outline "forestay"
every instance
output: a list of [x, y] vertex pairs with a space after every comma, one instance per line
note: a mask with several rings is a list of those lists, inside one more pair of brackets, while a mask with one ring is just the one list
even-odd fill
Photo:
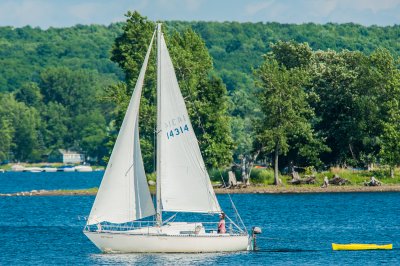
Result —
[[162, 207], [163, 211], [190, 212], [221, 212], [221, 210], [213, 189], [199, 148], [197, 139], [194, 133], [187, 111], [184, 100], [180, 91], [172, 62], [163, 36], [161, 36], [161, 54], [159, 59], [161, 68], [158, 73], [160, 74], [160, 99], [159, 111], [160, 133], [159, 143], [160, 147], [158, 157], [160, 169], [161, 193]]
[[143, 218], [155, 214], [154, 206], [151, 197], [147, 184], [140, 147], [138, 124], [139, 107], [142, 88], [149, 57], [154, 37], [154, 33], [152, 38], [131, 99], [121, 127], [102, 181], [88, 219], [88, 225], [105, 221], [113, 223], [123, 223]]

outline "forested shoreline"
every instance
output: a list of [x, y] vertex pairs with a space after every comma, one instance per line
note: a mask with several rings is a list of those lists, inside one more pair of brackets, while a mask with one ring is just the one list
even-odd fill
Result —
[[[318, 168], [331, 165], [343, 165], [362, 167], [378, 163], [394, 167], [400, 162], [400, 80], [398, 56], [400, 52], [400, 26], [382, 27], [375, 26], [367, 27], [354, 24], [297, 25], [273, 23], [199, 22], [166, 21], [165, 32], [179, 80], [208, 168], [219, 168], [229, 166], [233, 160], [246, 156], [251, 160], [255, 158], [272, 162], [276, 152], [281, 157], [279, 169], [292, 164], [303, 167], [312, 166]], [[0, 27], [0, 161], [41, 161], [52, 149], [65, 148], [82, 152], [95, 163], [102, 164], [109, 154], [144, 55], [154, 24], [136, 13], [131, 13], [126, 23], [118, 23], [107, 26], [93, 25], [79, 25], [69, 28], [51, 29]], [[146, 165], [150, 165], [154, 159], [153, 151], [154, 111], [154, 68], [149, 68], [140, 114], [146, 123], [141, 125], [142, 145]], [[275, 107], [284, 107], [286, 114], [273, 112]], [[152, 172], [152, 165], [145, 169]]]

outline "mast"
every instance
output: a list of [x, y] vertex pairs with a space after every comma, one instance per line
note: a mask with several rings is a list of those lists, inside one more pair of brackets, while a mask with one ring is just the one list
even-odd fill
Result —
[[160, 158], [161, 152], [161, 114], [161, 23], [158, 23], [157, 26], [157, 140], [156, 144], [157, 148], [156, 158], [157, 156], [156, 171], [156, 221], [158, 226], [162, 226], [162, 221], [161, 198], [161, 177], [160, 173], [161, 167], [161, 156]]

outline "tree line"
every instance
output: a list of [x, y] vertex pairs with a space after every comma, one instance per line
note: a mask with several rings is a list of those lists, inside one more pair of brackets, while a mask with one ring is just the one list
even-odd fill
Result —
[[83, 152], [90, 161], [97, 163], [109, 152], [104, 148], [107, 135], [107, 120], [110, 120], [111, 105], [98, 102], [102, 85], [98, 74], [87, 70], [78, 70], [74, 71], [64, 67], [54, 67], [46, 70], [41, 73], [37, 82], [26, 83], [12, 93], [4, 93], [0, 95], [0, 161], [18, 161], [35, 162], [46, 161], [46, 156], [54, 149], [70, 149]]
[[[279, 162], [280, 168], [290, 164], [321, 166], [335, 164], [363, 166], [376, 162], [386, 163], [393, 166], [399, 162], [398, 141], [399, 124], [398, 103], [398, 63], [400, 26], [386, 27], [366, 27], [354, 24], [296, 25], [272, 23], [200, 22], [167, 21], [164, 31], [180, 84], [207, 166], [211, 168], [227, 166], [241, 155], [258, 154], [258, 158]], [[0, 160], [39, 161], [53, 148], [69, 148], [81, 151], [98, 163], [108, 156], [123, 116], [155, 25], [137, 12], [128, 12], [126, 23], [116, 23], [109, 26], [91, 25], [79, 25], [69, 28], [44, 30], [28, 27], [20, 28], [0, 27], [0, 102]], [[140, 113], [143, 156], [147, 172], [153, 172], [155, 112], [155, 55], [153, 54], [145, 83]]]
[[388, 50], [380, 48], [367, 55], [358, 51], [313, 51], [307, 43], [285, 42], [281, 41], [271, 45], [272, 51], [266, 54], [264, 63], [255, 72], [258, 88], [257, 94], [259, 99], [261, 115], [256, 119], [256, 139], [255, 143], [259, 150], [274, 154], [275, 170], [275, 183], [279, 182], [277, 171], [279, 155], [285, 155], [286, 159], [297, 164], [318, 166], [327, 165], [347, 165], [355, 167], [366, 167], [377, 163], [389, 165], [393, 177], [393, 169], [400, 161], [400, 146], [398, 140], [400, 136], [399, 104], [400, 100], [400, 71], [398, 67], [399, 60], [391, 55]]

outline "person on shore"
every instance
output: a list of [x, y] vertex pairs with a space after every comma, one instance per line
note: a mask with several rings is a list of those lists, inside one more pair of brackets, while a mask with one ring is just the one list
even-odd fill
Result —
[[327, 176], [325, 176], [324, 179], [323, 185], [320, 187], [324, 188], [327, 188], [329, 185], [329, 181]]
[[377, 180], [373, 175], [370, 179], [370, 182], [364, 182], [364, 185], [367, 186], [381, 186], [381, 182]]
[[225, 218], [225, 214], [223, 213], [221, 213], [219, 217], [220, 219], [220, 220], [218, 224], [218, 233], [220, 234], [224, 234], [226, 233]]

